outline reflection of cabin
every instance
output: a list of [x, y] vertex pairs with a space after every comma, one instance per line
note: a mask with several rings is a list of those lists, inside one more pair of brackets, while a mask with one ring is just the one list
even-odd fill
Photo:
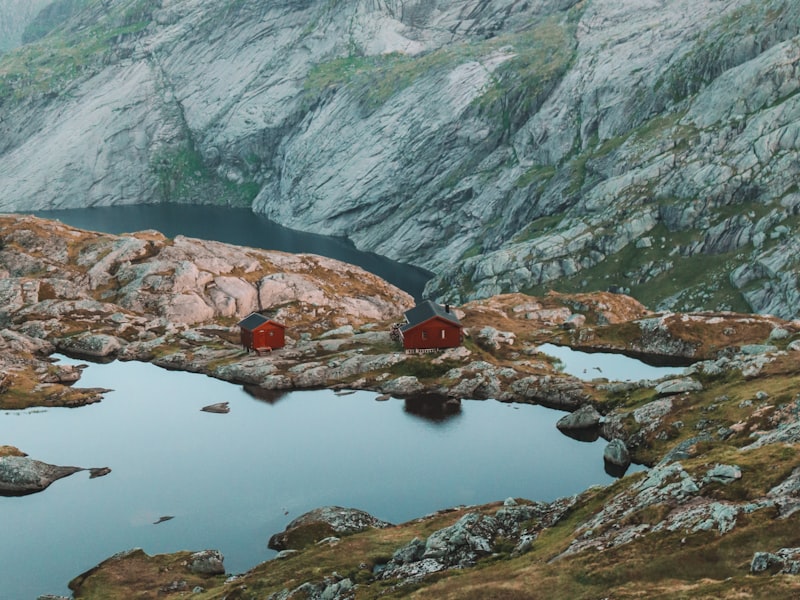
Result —
[[259, 352], [272, 350], [284, 347], [285, 343], [285, 326], [259, 313], [254, 312], [238, 323], [240, 330], [241, 345], [249, 351], [253, 350]]
[[460, 346], [463, 340], [462, 326], [458, 318], [451, 310], [449, 305], [442, 306], [429, 300], [425, 301], [405, 313], [407, 324], [400, 328], [404, 349], [409, 350], [433, 350]]

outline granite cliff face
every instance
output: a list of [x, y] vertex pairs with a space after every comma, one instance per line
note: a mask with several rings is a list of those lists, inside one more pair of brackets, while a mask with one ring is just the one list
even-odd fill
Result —
[[455, 0], [314, 0], [264, 3], [253, 0], [208, 3], [191, 0], [92, 1], [45, 37], [3, 57], [0, 70], [0, 209], [13, 210], [169, 201], [246, 205], [289, 227], [349, 237], [360, 247], [433, 270], [429, 294], [458, 302], [509, 291], [588, 290], [618, 286], [655, 308], [755, 310], [790, 318], [798, 315], [798, 251], [800, 108], [800, 6], [789, 0], [675, 0], [668, 2], [592, 0]]
[[52, 2], [50, 0], [3, 0], [0, 4], [0, 53], [14, 48], [20, 45], [26, 28], [43, 8]]

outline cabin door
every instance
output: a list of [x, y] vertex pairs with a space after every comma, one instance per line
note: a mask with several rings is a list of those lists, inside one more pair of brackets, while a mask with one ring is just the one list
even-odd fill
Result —
[[268, 346], [267, 339], [267, 332], [264, 330], [255, 330], [254, 333], [254, 337], [253, 342], [254, 348], [262, 348]]

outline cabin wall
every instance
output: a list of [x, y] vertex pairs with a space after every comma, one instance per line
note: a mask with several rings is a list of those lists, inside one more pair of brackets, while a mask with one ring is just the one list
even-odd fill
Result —
[[274, 349], [285, 347], [285, 334], [284, 329], [268, 322], [251, 331], [243, 329], [240, 330], [240, 337], [242, 346], [250, 350], [267, 347]]
[[460, 346], [462, 342], [461, 328], [455, 325], [436, 320], [431, 320], [420, 324], [404, 332], [403, 343], [405, 349], [419, 349], [448, 348]]

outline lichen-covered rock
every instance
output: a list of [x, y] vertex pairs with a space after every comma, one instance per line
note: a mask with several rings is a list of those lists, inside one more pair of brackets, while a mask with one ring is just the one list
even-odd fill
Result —
[[315, 509], [298, 517], [289, 523], [283, 532], [274, 534], [268, 542], [268, 547], [276, 550], [295, 549], [300, 549], [332, 535], [342, 536], [359, 532], [369, 528], [384, 528], [392, 525], [361, 510], [336, 506], [329, 506]]
[[631, 456], [624, 442], [619, 439], [613, 439], [605, 446], [603, 457], [605, 462], [625, 470], [631, 463]]
[[699, 381], [689, 378], [682, 378], [663, 382], [656, 385], [655, 390], [659, 395], [665, 396], [697, 391], [702, 391], [703, 387]]
[[24, 495], [39, 492], [45, 489], [56, 480], [85, 469], [78, 467], [52, 465], [23, 456], [6, 455], [8, 456], [0, 456], [0, 495]]
[[559, 419], [556, 425], [558, 429], [564, 431], [586, 429], [596, 427], [601, 423], [602, 415], [592, 405], [588, 404], [581, 407], [575, 411]]
[[212, 575], [219, 575], [225, 573], [224, 558], [222, 554], [217, 550], [205, 550], [193, 553], [189, 558], [187, 568], [192, 572], [197, 574]]

